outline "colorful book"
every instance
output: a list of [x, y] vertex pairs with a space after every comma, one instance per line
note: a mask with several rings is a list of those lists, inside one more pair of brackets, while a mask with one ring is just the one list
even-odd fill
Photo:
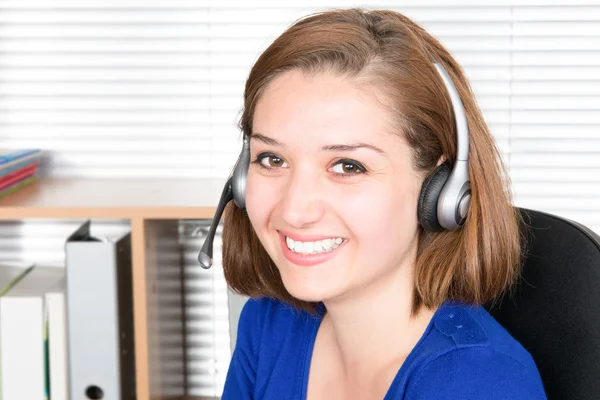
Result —
[[18, 159], [8, 162], [4, 164], [0, 164], [0, 175], [4, 175], [13, 171], [19, 169], [32, 162], [38, 161], [42, 158], [39, 153], [34, 153]]
[[40, 163], [40, 158], [36, 158], [34, 159], [18, 163], [13, 166], [5, 168], [4, 170], [0, 170], [0, 179], [5, 176], [15, 172], [16, 171], [35, 165], [37, 167], [39, 167]]
[[0, 191], [1, 191], [10, 186], [28, 178], [33, 175], [37, 172], [37, 165], [33, 164], [0, 178]]
[[37, 174], [32, 176], [24, 180], [14, 184], [0, 191], [0, 198], [1, 198], [15, 192], [24, 187], [33, 183], [38, 180]]
[[23, 158], [27, 156], [33, 155], [42, 153], [40, 149], [0, 149], [0, 165]]

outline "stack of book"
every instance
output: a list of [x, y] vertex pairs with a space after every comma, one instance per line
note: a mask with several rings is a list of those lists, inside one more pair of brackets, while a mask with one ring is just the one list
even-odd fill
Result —
[[16, 191], [23, 187], [32, 183], [38, 179], [37, 174], [41, 156], [41, 149], [14, 149], [8, 150], [4, 149], [0, 149], [0, 198]]
[[57, 267], [46, 267], [16, 263], [0, 262], [0, 400], [68, 400], [68, 365], [65, 290], [65, 269]]

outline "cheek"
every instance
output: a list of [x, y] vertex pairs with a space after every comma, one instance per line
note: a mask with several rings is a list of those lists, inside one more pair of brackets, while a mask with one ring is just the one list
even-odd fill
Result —
[[371, 238], [375, 243], [385, 237], [398, 237], [413, 231], [417, 226], [417, 218], [416, 211], [418, 194], [413, 186], [407, 185], [401, 185], [389, 186], [383, 185], [370, 187], [367, 191], [347, 197], [347, 201], [339, 202], [339, 209], [351, 232], [361, 236], [363, 240]]
[[246, 209], [251, 223], [256, 227], [264, 224], [268, 215], [271, 211], [277, 199], [273, 185], [264, 181], [265, 178], [249, 171], [247, 179], [246, 194]]

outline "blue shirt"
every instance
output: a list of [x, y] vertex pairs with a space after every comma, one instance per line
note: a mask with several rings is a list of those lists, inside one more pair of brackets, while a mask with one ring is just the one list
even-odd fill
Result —
[[[539, 400], [546, 399], [542, 382], [536, 366], [531, 356], [484, 308], [448, 301], [438, 308], [422, 336], [402, 365], [390, 386], [383, 400], [477, 400]], [[254, 399], [259, 400], [305, 400], [312, 351], [319, 325], [325, 309], [321, 302], [317, 316], [313, 316], [307, 312], [295, 310], [292, 306], [269, 298], [248, 299], [244, 306], [239, 320], [237, 341], [227, 375], [222, 400]]]

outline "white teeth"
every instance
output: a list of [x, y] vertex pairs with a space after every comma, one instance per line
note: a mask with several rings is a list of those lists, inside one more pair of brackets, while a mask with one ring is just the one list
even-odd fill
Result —
[[323, 250], [322, 243], [321, 241], [316, 241], [318, 242], [314, 242], [314, 251], [315, 253], [320, 252]]
[[293, 251], [294, 251], [298, 253], [302, 253], [303, 251], [303, 243], [301, 242], [294, 242], [294, 246]]
[[286, 243], [288, 248], [293, 251], [297, 253], [308, 254], [315, 254], [332, 250], [338, 247], [343, 242], [343, 238], [332, 238], [321, 240], [322, 241], [306, 242], [295, 241], [287, 236], [286, 239]]
[[314, 247], [314, 242], [305, 242], [303, 246], [303, 253], [307, 253], [308, 254], [313, 253]]

